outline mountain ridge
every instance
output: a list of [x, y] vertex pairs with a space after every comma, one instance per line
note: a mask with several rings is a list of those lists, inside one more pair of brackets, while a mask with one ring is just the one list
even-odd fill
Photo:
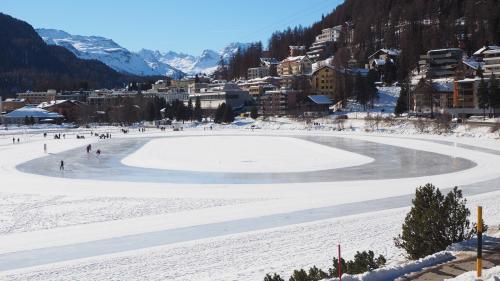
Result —
[[180, 52], [143, 49], [137, 52], [132, 52], [116, 43], [111, 39], [100, 36], [94, 36], [74, 35], [62, 30], [43, 28], [37, 28], [36, 30], [40, 36], [47, 44], [61, 46], [67, 49], [73, 53], [78, 57], [84, 59], [95, 59], [104, 63], [119, 72], [143, 76], [146, 75], [164, 75], [176, 78], [182, 77], [186, 74], [193, 74], [202, 73], [211, 74], [216, 70], [221, 56], [227, 62], [236, 53], [239, 48], [245, 49], [250, 43], [242, 43], [234, 42], [229, 44], [219, 51], [207, 49], [197, 56]]
[[47, 45], [30, 24], [0, 12], [0, 51], [0, 95], [11, 96], [17, 92], [28, 90], [41, 90], [54, 89], [65, 90], [114, 87], [123, 85], [129, 82], [140, 80], [137, 76], [120, 74], [99, 61], [78, 59], [72, 52], [60, 46]]

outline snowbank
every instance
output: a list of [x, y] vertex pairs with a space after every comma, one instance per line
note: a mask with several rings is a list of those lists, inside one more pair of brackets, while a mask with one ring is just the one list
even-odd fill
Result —
[[[350, 281], [380, 281], [393, 280], [406, 274], [420, 271], [425, 268], [437, 265], [455, 259], [454, 255], [449, 252], [440, 252], [416, 261], [410, 262], [406, 264], [394, 266], [390, 266], [382, 268], [369, 272], [363, 274], [355, 275], [343, 275], [341, 280]], [[330, 279], [330, 281], [339, 280], [338, 278], [333, 278], [335, 279]]]

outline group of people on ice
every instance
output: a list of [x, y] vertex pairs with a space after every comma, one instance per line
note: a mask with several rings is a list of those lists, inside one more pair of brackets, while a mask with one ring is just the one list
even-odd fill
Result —
[[[88, 154], [92, 151], [92, 145], [90, 144], [88, 144], [86, 148], [87, 155]], [[96, 150], [96, 155], [99, 156], [100, 156], [101, 152], [101, 150], [99, 149]]]

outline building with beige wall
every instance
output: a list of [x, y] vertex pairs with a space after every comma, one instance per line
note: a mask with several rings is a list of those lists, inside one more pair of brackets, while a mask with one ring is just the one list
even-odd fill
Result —
[[277, 68], [278, 76], [295, 75], [310, 74], [312, 71], [312, 63], [308, 56], [296, 56], [294, 57], [289, 57], [280, 62]]
[[323, 66], [316, 70], [312, 75], [312, 92], [318, 95], [324, 95], [332, 98], [335, 96], [334, 89], [334, 79], [335, 69], [331, 66]]

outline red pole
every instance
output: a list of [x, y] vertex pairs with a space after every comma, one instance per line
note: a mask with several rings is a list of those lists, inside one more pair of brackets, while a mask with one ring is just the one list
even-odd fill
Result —
[[339, 243], [338, 248], [338, 271], [339, 281], [343, 280], [342, 279], [342, 271], [341, 254], [341, 247]]

